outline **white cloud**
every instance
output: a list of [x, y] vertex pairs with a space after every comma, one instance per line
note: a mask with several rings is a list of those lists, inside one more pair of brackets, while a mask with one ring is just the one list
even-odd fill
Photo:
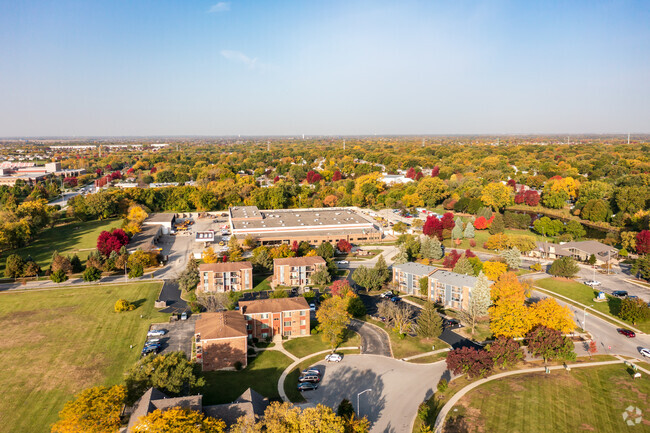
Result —
[[224, 58], [238, 62], [243, 64], [252, 69], [263, 67], [263, 65], [259, 63], [257, 58], [251, 58], [241, 52], [232, 50], [222, 50], [220, 53]]
[[208, 13], [218, 13], [222, 12], [229, 11], [231, 3], [229, 2], [225, 2], [221, 1], [223, 2], [219, 2], [209, 8]]

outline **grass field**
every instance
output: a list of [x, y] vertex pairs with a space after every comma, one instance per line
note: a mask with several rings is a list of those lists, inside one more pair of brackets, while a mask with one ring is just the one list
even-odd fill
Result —
[[266, 291], [271, 289], [270, 282], [271, 284], [272, 275], [253, 275], [253, 287], [252, 291]]
[[[160, 289], [160, 283], [140, 283], [127, 285], [80, 287], [51, 290], [0, 294], [0, 328], [3, 336], [0, 340], [0, 390], [0, 432], [28, 432], [40, 433], [49, 431], [49, 425], [55, 421], [65, 402], [77, 392], [91, 386], [116, 384], [122, 381], [123, 373], [137, 361], [150, 323], [166, 321], [168, 316], [157, 312], [153, 306]], [[116, 314], [112, 308], [119, 297], [135, 302], [138, 308], [131, 312]], [[134, 349], [128, 348], [133, 343]]]
[[450, 346], [438, 338], [430, 339], [425, 339], [418, 337], [405, 336], [404, 338], [400, 338], [398, 334], [387, 328], [384, 323], [373, 320], [368, 320], [369, 323], [378, 326], [387, 331], [390, 339], [390, 343], [394, 358], [399, 359], [433, 351], [433, 346], [437, 350], [449, 347]]
[[278, 381], [284, 369], [291, 364], [291, 359], [279, 352], [267, 350], [259, 353], [256, 358], [249, 358], [249, 365], [241, 371], [216, 371], [203, 373], [207, 384], [202, 392], [204, 405], [209, 405], [229, 403], [233, 401], [250, 387], [267, 398], [276, 400], [280, 398], [277, 389]]
[[[471, 247], [468, 239], [463, 239], [460, 245], [458, 246], [449, 239], [444, 240], [443, 245], [447, 247], [462, 249], [470, 249], [475, 251], [494, 253], [496, 251], [483, 248], [483, 244], [486, 242], [490, 235], [488, 230], [476, 230], [475, 235], [476, 247]], [[529, 230], [505, 229], [504, 234], [517, 236], [521, 235], [533, 237], [538, 241], [552, 241], [552, 239], [547, 237], [546, 238]]]
[[[323, 342], [321, 335], [317, 334], [306, 337], [296, 338], [283, 342], [283, 347], [292, 354], [299, 358], [305, 357], [310, 354], [330, 349], [330, 344]], [[360, 344], [360, 338], [358, 334], [350, 330], [346, 330], [346, 334], [342, 343], [340, 346], [351, 346], [358, 347]]]
[[[535, 284], [542, 288], [551, 292], [559, 294], [574, 300], [582, 304], [587, 305], [606, 316], [613, 317], [622, 320], [617, 315], [620, 309], [621, 299], [607, 295], [608, 302], [593, 302], [600, 290], [595, 290], [588, 286], [574, 281], [563, 280], [552, 278], [546, 278], [535, 281]], [[642, 323], [636, 323], [635, 327], [644, 332], [650, 332], [650, 322], [647, 321]], [[631, 324], [629, 322], [622, 321]]]
[[[463, 397], [451, 412], [453, 416], [446, 421], [458, 427], [450, 431], [523, 432], [532, 433], [594, 431], [601, 433], [616, 433], [624, 431], [650, 431], [650, 382], [646, 380], [634, 380], [626, 368], [620, 365], [575, 369], [570, 372], [554, 371], [549, 375], [534, 373], [510, 377], [486, 383]], [[638, 407], [642, 410], [645, 420], [639, 425], [628, 427], [621, 416], [628, 406]], [[471, 430], [463, 430], [464, 425]]]
[[121, 219], [108, 219], [100, 221], [76, 222], [44, 230], [29, 246], [15, 250], [3, 252], [0, 258], [0, 276], [4, 277], [4, 270], [7, 256], [14, 253], [26, 258], [30, 256], [44, 269], [49, 266], [52, 254], [55, 250], [64, 255], [70, 255], [76, 252], [80, 258], [84, 262], [90, 251], [96, 248], [97, 237], [104, 230], [110, 230], [121, 226]]

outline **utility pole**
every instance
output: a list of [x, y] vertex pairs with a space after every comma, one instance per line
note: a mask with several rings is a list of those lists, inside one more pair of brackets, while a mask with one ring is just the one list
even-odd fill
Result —
[[267, 140], [267, 151], [270, 152], [270, 140]]
[[343, 143], [343, 149], [345, 152], [346, 146], [346, 141], [344, 138]]
[[629, 146], [630, 142], [630, 133], [628, 133], [627, 143]]

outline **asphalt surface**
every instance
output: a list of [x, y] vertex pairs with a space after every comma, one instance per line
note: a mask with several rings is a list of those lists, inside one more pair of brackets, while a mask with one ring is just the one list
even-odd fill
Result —
[[361, 354], [367, 354], [378, 355], [387, 357], [391, 357], [390, 344], [389, 339], [385, 332], [379, 328], [371, 324], [356, 319], [352, 321], [348, 327], [358, 333], [361, 337]]
[[178, 313], [189, 310], [186, 301], [181, 299], [181, 291], [177, 282], [173, 280], [165, 280], [159, 296], [158, 300], [167, 302], [167, 307], [160, 312], [169, 313]]
[[188, 320], [171, 322], [163, 324], [152, 324], [151, 329], [156, 330], [163, 329], [168, 331], [163, 337], [151, 337], [160, 339], [162, 349], [160, 354], [170, 353], [176, 351], [183, 351], [189, 358], [191, 355], [191, 343], [195, 330], [195, 325], [196, 317], [190, 316]]
[[[444, 361], [433, 364], [413, 364], [381, 356], [369, 355], [345, 355], [342, 361], [338, 363], [319, 362], [316, 366], [324, 373], [318, 390], [303, 392], [302, 394], [309, 404], [323, 404], [336, 409], [343, 399], [348, 399], [361, 416], [366, 416], [371, 423], [370, 433], [402, 433], [411, 432], [411, 425], [420, 403], [432, 395], [438, 382], [446, 370]], [[359, 395], [357, 407], [357, 395], [366, 390], [371, 390]]]

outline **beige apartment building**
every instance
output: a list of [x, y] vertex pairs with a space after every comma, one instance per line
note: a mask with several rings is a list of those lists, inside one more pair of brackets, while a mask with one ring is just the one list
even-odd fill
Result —
[[267, 299], [249, 301], [239, 301], [240, 313], [245, 316], [247, 333], [249, 338], [267, 339], [273, 338], [274, 335], [280, 335], [284, 337], [310, 336], [310, 310], [307, 301], [302, 297], [295, 297], [291, 298]]
[[272, 286], [275, 287], [279, 285], [286, 286], [295, 286], [302, 287], [311, 285], [311, 275], [321, 267], [326, 266], [326, 262], [321, 256], [308, 256], [304, 257], [296, 257], [290, 258], [274, 259], [274, 271], [272, 281]]
[[245, 261], [243, 262], [233, 262], [221, 263], [201, 264], [199, 267], [200, 281], [197, 287], [197, 292], [213, 293], [249, 290], [253, 288], [253, 265], [249, 262]]

